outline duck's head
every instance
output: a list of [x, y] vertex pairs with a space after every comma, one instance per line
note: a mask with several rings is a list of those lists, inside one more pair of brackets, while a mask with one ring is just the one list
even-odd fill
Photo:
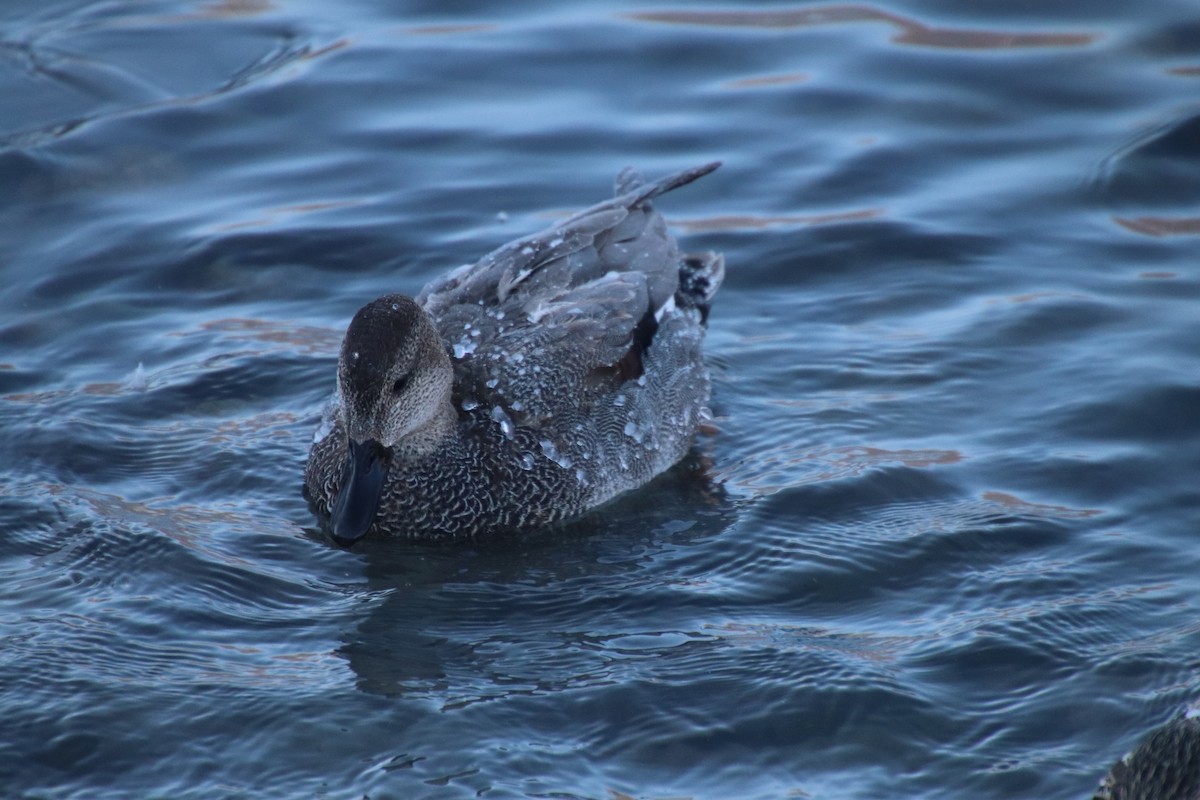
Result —
[[374, 521], [392, 462], [430, 453], [449, 432], [455, 418], [451, 398], [453, 370], [443, 344], [427, 313], [411, 298], [403, 295], [387, 295], [371, 302], [356, 313], [349, 326], [339, 355], [338, 380], [348, 446], [340, 488], [331, 508], [331, 535], [345, 547], [363, 536]]

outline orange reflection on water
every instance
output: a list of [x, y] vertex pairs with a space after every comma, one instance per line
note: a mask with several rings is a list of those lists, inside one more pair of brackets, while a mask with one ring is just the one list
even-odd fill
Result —
[[224, 318], [206, 322], [200, 325], [201, 331], [223, 333], [230, 339], [284, 345], [286, 349], [305, 354], [326, 355], [336, 353], [342, 338], [342, 332], [324, 328], [252, 318]]
[[959, 463], [964, 457], [962, 453], [955, 450], [913, 449], [890, 450], [876, 447], [863, 446], [859, 447], [844, 448], [842, 452], [852, 459], [867, 463], [879, 463], [898, 462], [910, 468], [925, 468], [937, 465], [945, 465]]
[[995, 491], [986, 491], [981, 495], [984, 500], [1004, 507], [1014, 513], [1036, 516], [1064, 519], [1083, 519], [1099, 515], [1103, 512], [1098, 509], [1074, 508], [1066, 506], [1037, 503], [1025, 500], [1005, 492]]
[[808, 80], [808, 75], [801, 73], [787, 73], [789, 74], [770, 75], [726, 81], [723, 86], [730, 89], [750, 89], [802, 83]]
[[246, 228], [269, 227], [276, 225], [284, 218], [334, 209], [353, 207], [361, 204], [361, 201], [344, 200], [340, 201], [317, 202], [278, 207], [273, 209], [265, 209], [259, 217], [221, 224], [212, 228], [213, 232], [227, 232]]
[[260, 15], [277, 10], [277, 5], [269, 0], [219, 0], [219, 1], [202, 6], [197, 16], [205, 18], [228, 18]]
[[1156, 237], [1161, 237], [1183, 235], [1200, 235], [1200, 217], [1185, 217], [1173, 218], [1147, 216], [1134, 218], [1118, 217], [1113, 217], [1114, 222], [1135, 233]]
[[444, 24], [440, 25], [412, 26], [399, 29], [399, 33], [410, 35], [449, 35], [467, 33], [472, 33], [498, 30], [499, 26], [495, 24]]
[[891, 40], [899, 44], [944, 48], [977, 50], [1040, 47], [1077, 47], [1093, 43], [1097, 35], [1084, 33], [1054, 33], [1008, 32], [933, 27], [895, 13], [868, 5], [850, 4], [787, 9], [779, 11], [701, 11], [679, 10], [655, 12], [639, 12], [626, 16], [641, 21], [726, 27], [787, 28], [862, 22], [884, 22], [898, 30]]

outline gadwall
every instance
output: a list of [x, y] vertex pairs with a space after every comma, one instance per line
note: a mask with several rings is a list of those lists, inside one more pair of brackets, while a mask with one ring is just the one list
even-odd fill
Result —
[[1200, 800], [1200, 703], [1196, 705], [1152, 732], [1130, 753], [1116, 763], [1101, 783], [1092, 800]]
[[381, 535], [424, 538], [487, 534], [539, 526], [576, 515], [647, 482], [684, 456], [708, 411], [709, 377], [701, 351], [710, 302], [724, 275], [723, 259], [718, 253], [682, 254], [650, 200], [712, 172], [720, 163], [712, 163], [646, 183], [630, 168], [617, 175], [615, 197], [578, 213], [546, 231], [513, 242], [428, 284], [415, 299], [398, 293], [379, 297], [355, 313], [338, 354], [337, 387], [314, 437], [305, 472], [305, 492], [318, 514], [328, 516], [333, 540], [346, 547], [374, 529]]

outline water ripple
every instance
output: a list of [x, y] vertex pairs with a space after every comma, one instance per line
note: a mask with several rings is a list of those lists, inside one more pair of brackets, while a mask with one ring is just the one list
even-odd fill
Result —
[[[1196, 186], [1195, 27], [1176, 6], [915, 11], [862, 3], [716, 9], [575, 6], [446, 8], [253, 0], [41, 3], [13, 0], [0, 37], [3, 319], [0, 323], [0, 644], [0, 771], [8, 794], [33, 797], [740, 797], [1083, 798], [1113, 761], [1200, 694], [1197, 524]], [[568, 524], [493, 541], [424, 545], [378, 539], [344, 552], [322, 534], [299, 493], [303, 463], [348, 318], [373, 295], [406, 291], [605, 192], [627, 162], [652, 175], [714, 157], [727, 164], [712, 180], [661, 205], [685, 249], [725, 251], [729, 268], [706, 337], [716, 423], [682, 464], [647, 487]]]
[[[147, 112], [167, 106], [198, 104], [272, 79], [294, 66], [320, 58], [349, 45], [345, 39], [322, 43], [306, 34], [283, 30], [281, 25], [267, 23], [259, 29], [220, 27], [228, 21], [266, 13], [271, 5], [234, 3], [211, 6], [199, 14], [153, 16], [111, 6], [106, 14], [85, 13], [56, 21], [55, 25], [12, 34], [1, 46], [21, 67], [32, 82], [69, 89], [75, 98], [62, 107], [80, 109], [74, 116], [36, 127], [0, 133], [0, 148], [28, 148], [66, 136], [90, 125], [116, 116]], [[208, 36], [217, 25], [226, 45], [217, 55], [240, 55], [239, 50], [256, 53], [214, 70], [211, 63], [193, 76], [173, 65], [155, 72], [127, 58], [128, 53], [149, 53], [144, 36], [178, 38], [182, 44], [171, 52], [188, 51], [192, 36]], [[45, 198], [63, 190], [62, 181], [69, 180], [73, 188], [79, 186], [80, 175], [60, 176], [50, 172], [24, 184], [25, 194]], [[86, 179], [98, 186], [113, 182], [112, 166], [103, 174], [97, 173]], [[205, 86], [195, 79], [215, 73], [217, 77]]]

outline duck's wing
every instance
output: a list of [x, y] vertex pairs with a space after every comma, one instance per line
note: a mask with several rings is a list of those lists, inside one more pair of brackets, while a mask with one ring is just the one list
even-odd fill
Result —
[[464, 405], [475, 403], [503, 409], [519, 423], [532, 426], [595, 403], [597, 398], [617, 390], [621, 383], [641, 375], [641, 358], [656, 328], [645, 274], [638, 272], [609, 273], [542, 304], [532, 313], [507, 326], [496, 326], [493, 337], [478, 336], [479, 344], [473, 349], [468, 345], [453, 347], [457, 392]]
[[648, 276], [652, 302], [658, 307], [674, 294], [677, 277], [677, 250], [663, 219], [649, 203], [653, 198], [687, 184], [717, 169], [719, 161], [644, 183], [634, 170], [624, 170], [616, 180], [617, 196], [586, 209], [547, 230], [506, 244], [472, 265], [466, 265], [427, 285], [417, 299], [437, 322], [455, 305], [477, 305], [487, 308], [533, 312], [544, 302], [610, 272], [641, 272]]
[[661, 217], [649, 200], [711, 172], [720, 164], [712, 163], [646, 184], [630, 169], [617, 176], [617, 197], [584, 210], [546, 231], [505, 245], [479, 261], [428, 285], [417, 299], [429, 312], [455, 360], [457, 392], [464, 403], [489, 403], [507, 408], [532, 420], [561, 411], [563, 406], [590, 402], [586, 388], [640, 376], [640, 355], [652, 338], [658, 311], [673, 298], [678, 285], [680, 254]]

